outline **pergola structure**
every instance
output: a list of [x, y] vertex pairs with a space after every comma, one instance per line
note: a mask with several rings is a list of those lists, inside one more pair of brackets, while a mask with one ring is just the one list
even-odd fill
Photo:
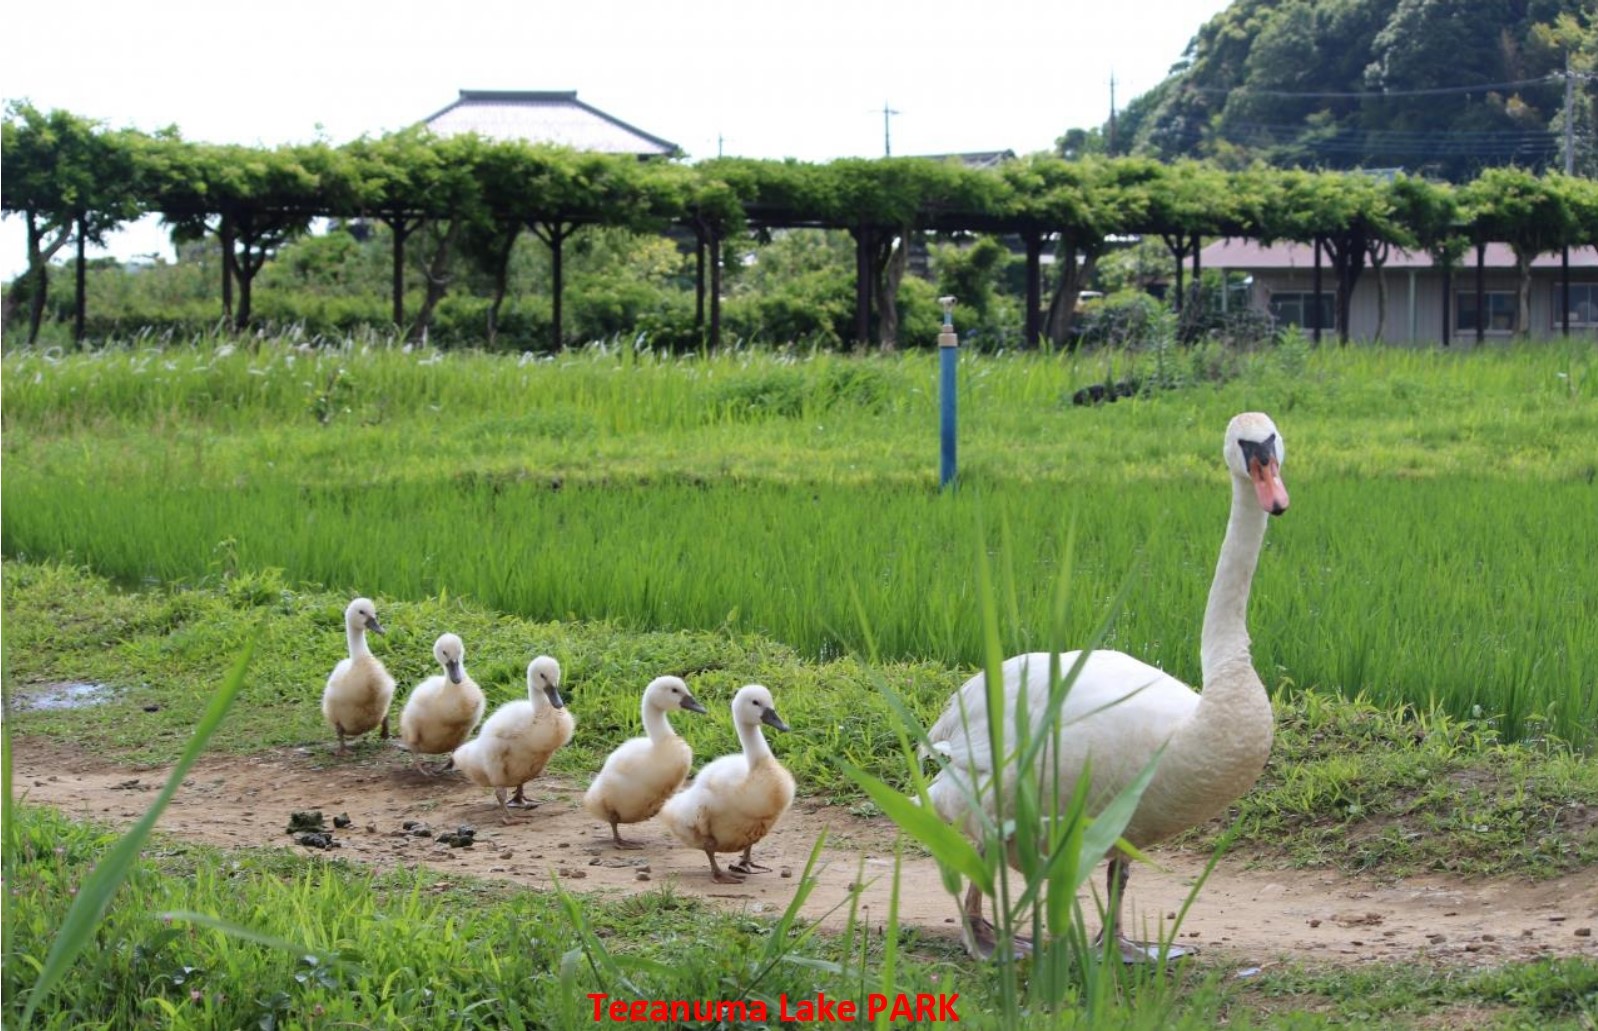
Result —
[[[578, 99], [577, 91], [502, 91], [461, 89], [457, 99], [425, 120], [426, 128], [440, 136], [474, 133], [490, 141], [520, 141], [557, 145], [580, 151], [635, 156], [642, 160], [671, 158], [682, 152], [677, 144], [642, 130]], [[579, 223], [562, 221], [530, 226], [533, 232], [550, 248], [552, 269], [552, 332], [556, 349], [562, 345], [563, 255], [564, 243]], [[700, 291], [703, 295], [702, 258]]]

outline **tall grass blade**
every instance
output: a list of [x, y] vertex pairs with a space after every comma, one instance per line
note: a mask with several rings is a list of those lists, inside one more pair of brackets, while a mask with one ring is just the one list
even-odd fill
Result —
[[24, 1010], [19, 1026], [26, 1029], [42, 1000], [61, 982], [77, 957], [93, 938], [95, 928], [136, 862], [141, 849], [157, 821], [231, 707], [241, 689], [259, 637], [259, 629], [248, 639], [240, 656], [213, 698], [159, 795], [138, 822], [113, 845], [82, 884], [75, 899], [64, 918]]
[[156, 914], [157, 918], [165, 921], [191, 923], [219, 931], [231, 937], [261, 945], [301, 958], [311, 960], [320, 965], [341, 967], [356, 973], [360, 967], [335, 953], [325, 957], [322, 952], [299, 943], [271, 935], [207, 914], [183, 910], [175, 910]]
[[960, 831], [943, 821], [931, 808], [919, 805], [865, 771], [845, 761], [840, 763], [841, 767], [897, 826], [927, 848], [945, 874], [945, 885], [953, 893], [958, 894], [959, 882], [950, 885], [949, 870], [975, 881], [988, 893], [994, 888], [992, 872], [980, 853]]

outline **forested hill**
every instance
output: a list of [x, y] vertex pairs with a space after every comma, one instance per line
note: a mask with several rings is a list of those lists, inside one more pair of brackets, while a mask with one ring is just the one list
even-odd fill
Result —
[[1238, 0], [1200, 29], [1183, 60], [1159, 87], [1137, 98], [1117, 120], [1113, 150], [1166, 157], [1201, 156], [1236, 165], [1251, 161], [1319, 168], [1398, 168], [1457, 180], [1471, 177], [1484, 166], [1510, 164], [1540, 169], [1563, 167], [1564, 98], [1567, 49], [1574, 69], [1577, 172], [1598, 175], [1598, 15], [1591, 0]]

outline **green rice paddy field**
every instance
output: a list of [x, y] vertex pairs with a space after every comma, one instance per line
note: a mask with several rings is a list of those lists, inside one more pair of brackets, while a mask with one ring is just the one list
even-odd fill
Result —
[[[552, 361], [375, 351], [306, 354], [269, 343], [253, 349], [5, 357], [5, 556], [77, 562], [129, 586], [278, 570], [287, 581], [404, 600], [449, 595], [530, 619], [609, 619], [637, 629], [731, 629], [756, 632], [818, 659], [873, 646], [880, 657], [972, 666], [981, 658], [975, 575], [978, 543], [993, 554], [1012, 650], [1083, 640], [1127, 578], [1134, 582], [1108, 642], [1197, 681], [1197, 631], [1229, 497], [1218, 455], [1221, 429], [1234, 411], [1257, 408], [1274, 415], [1286, 441], [1291, 513], [1273, 524], [1253, 595], [1255, 658], [1272, 688], [1311, 688], [1462, 716], [1492, 714], [1511, 740], [1535, 731], [1585, 745], [1598, 721], [1598, 373], [1591, 345], [1532, 345], [1490, 354], [1365, 350], [1167, 357], [1193, 384], [1097, 409], [1070, 405], [1072, 390], [1105, 374], [1105, 358], [968, 357], [962, 369], [960, 488], [937, 490], [935, 362], [924, 356], [872, 359], [746, 355], [675, 359], [591, 351]], [[1074, 566], [1067, 642], [1044, 640], [1051, 597], [1067, 556]]]
[[[1277, 703], [1279, 736], [1270, 771], [1239, 809], [1242, 847], [1267, 862], [1515, 876], [1564, 874], [1598, 862], [1598, 829], [1560, 823], [1598, 779], [1598, 347], [1547, 341], [1462, 353], [1360, 347], [1065, 355], [962, 355], [960, 476], [953, 490], [938, 489], [936, 357], [747, 352], [671, 357], [598, 346], [549, 360], [361, 346], [316, 349], [271, 341], [78, 353], [9, 351], [2, 359], [6, 690], [73, 677], [126, 686], [111, 705], [87, 711], [7, 713], [7, 731], [64, 740], [113, 762], [172, 762], [234, 656], [258, 638], [252, 673], [211, 747], [240, 754], [325, 738], [315, 698], [341, 648], [340, 608], [355, 593], [374, 597], [391, 628], [383, 653], [403, 685], [428, 672], [431, 637], [445, 620], [468, 640], [478, 681], [514, 695], [531, 647], [557, 655], [581, 687], [593, 736], [559, 755], [555, 771], [581, 778], [636, 721], [636, 689], [655, 672], [770, 684], [796, 732], [781, 752], [808, 796], [869, 810], [838, 758], [903, 784], [886, 683], [925, 721], [984, 658], [981, 567], [991, 568], [1004, 651], [1077, 647], [1112, 613], [1107, 642], [1198, 683], [1198, 631], [1229, 500], [1219, 439], [1232, 413], [1266, 410], [1283, 432], [1291, 510], [1271, 523], [1249, 607], [1255, 663]], [[538, 894], [470, 884], [439, 896], [412, 879], [271, 855], [174, 848], [142, 860], [80, 977], [40, 1010], [41, 1026], [178, 1026], [589, 1026], [570, 1001], [596, 985], [705, 997], [759, 991], [965, 985], [974, 1006], [1006, 1001], [976, 966], [909, 936], [901, 956], [867, 939], [806, 938], [777, 963], [769, 925], [654, 894], [573, 912]], [[1598, 965], [1578, 959], [1463, 975], [1402, 968], [1274, 971], [1243, 987], [1203, 971], [1182, 979], [1085, 982], [1071, 1007], [1026, 1010], [1029, 1027], [1590, 1026], [1598, 1011]], [[111, 841], [105, 831], [26, 805], [7, 820], [6, 1013], [11, 1024], [76, 883]], [[177, 934], [147, 916], [170, 907], [214, 912], [282, 939], [334, 942], [310, 965], [216, 932]], [[635, 959], [610, 965], [600, 952], [517, 952], [521, 926], [570, 920]], [[1095, 408], [1071, 404], [1080, 386], [1133, 375], [1169, 384], [1153, 394]], [[1427, 835], [1348, 831], [1364, 817], [1427, 819]], [[705, 729], [702, 755], [736, 748], [729, 729]], [[416, 969], [452, 970], [449, 985], [430, 984]], [[679, 923], [680, 937], [656, 940], [661, 920]], [[478, 984], [529, 984], [530, 996]]]

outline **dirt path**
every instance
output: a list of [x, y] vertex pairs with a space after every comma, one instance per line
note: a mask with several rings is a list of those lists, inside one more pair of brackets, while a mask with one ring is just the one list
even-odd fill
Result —
[[[774, 870], [739, 885], [713, 884], [702, 855], [676, 844], [656, 821], [634, 827], [632, 836], [649, 843], [641, 852], [620, 852], [609, 845], [608, 829], [579, 808], [582, 785], [556, 780], [534, 782], [528, 796], [543, 802], [538, 809], [504, 820], [489, 794], [454, 775], [430, 777], [410, 771], [406, 754], [367, 749], [352, 759], [335, 759], [322, 745], [247, 757], [211, 757], [198, 764], [160, 822], [162, 831], [222, 847], [261, 846], [293, 848], [311, 855], [365, 862], [381, 868], [425, 866], [440, 873], [509, 879], [531, 887], [546, 887], [555, 872], [568, 887], [587, 892], [628, 893], [671, 884], [675, 890], [748, 912], [768, 915], [783, 910], [818, 833], [827, 831], [826, 865], [805, 914], [840, 924], [850, 885], [863, 875], [862, 912], [876, 924], [886, 919], [894, 833], [886, 818], [867, 819], [801, 799], [754, 855]], [[1247, 869], [1244, 859], [1227, 856], [1212, 876], [1181, 926], [1181, 941], [1201, 946], [1210, 961], [1242, 969], [1293, 960], [1316, 962], [1422, 961], [1452, 965], [1484, 965], [1557, 954], [1598, 957], [1598, 867], [1551, 882], [1465, 881], [1429, 876], [1393, 882], [1321, 871]], [[83, 818], [125, 826], [138, 816], [164, 782], [166, 770], [113, 767], [50, 739], [23, 737], [14, 741], [14, 781], [17, 794]], [[1163, 868], [1134, 870], [1128, 913], [1133, 926], [1153, 928], [1178, 909], [1206, 857], [1167, 849], [1153, 853]], [[954, 939], [956, 904], [943, 890], [933, 862], [907, 853], [900, 919]], [[351, 817], [351, 827], [333, 832], [341, 847], [327, 851], [304, 848], [285, 833], [291, 811], [310, 809]], [[423, 821], [439, 834], [469, 823], [477, 829], [476, 845], [456, 849], [402, 829], [411, 820]]]

